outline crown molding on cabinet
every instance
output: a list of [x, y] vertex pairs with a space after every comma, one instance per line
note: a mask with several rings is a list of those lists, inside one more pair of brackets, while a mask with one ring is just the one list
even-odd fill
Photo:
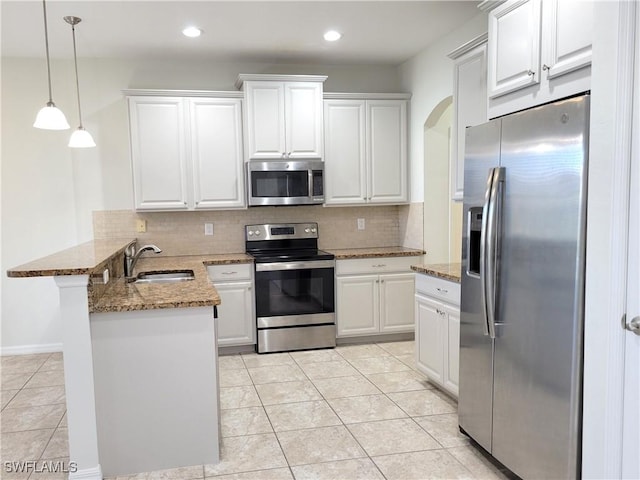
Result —
[[407, 93], [360, 93], [338, 92], [323, 92], [323, 100], [334, 100], [338, 99], [357, 100], [409, 100], [413, 94]]
[[268, 81], [291, 82], [323, 82], [329, 77], [321, 75], [297, 75], [275, 74], [239, 74], [237, 79], [234, 85], [236, 88], [241, 89], [244, 82], [247, 81]]
[[460, 57], [483, 43], [487, 42], [488, 38], [488, 33], [485, 33], [478, 36], [447, 54], [448, 57], [453, 60]]
[[484, 0], [486, 1], [482, 1], [478, 6], [478, 10], [479, 9], [485, 12], [488, 12], [494, 9], [503, 3], [504, 3], [508, 0]]
[[244, 99], [244, 93], [236, 91], [219, 91], [197, 90], [174, 90], [152, 89], [125, 89], [121, 92], [127, 96], [154, 96], [177, 97], [204, 97], [227, 98], [237, 98]]

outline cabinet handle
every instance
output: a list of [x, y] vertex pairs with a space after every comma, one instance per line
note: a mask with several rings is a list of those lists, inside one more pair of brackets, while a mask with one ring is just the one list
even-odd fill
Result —
[[531, 70], [528, 70], [527, 73], [528, 76], [534, 76], [535, 74], [535, 72]]
[[437, 287], [437, 291], [441, 293], [447, 294], [448, 292], [448, 290], [441, 288]]
[[382, 283], [384, 283], [384, 280], [379, 281]]
[[371, 266], [374, 268], [379, 268], [386, 267], [386, 264], [375, 264]]
[[381, 281], [377, 280], [375, 282], [376, 284], [380, 282]]
[[546, 71], [550, 70], [551, 67], [546, 65], [547, 64], [543, 64], [542, 69], [544, 70], [542, 71]]
[[223, 276], [224, 275], [233, 275], [239, 273], [236, 271], [224, 271], [226, 272], [221, 272]]

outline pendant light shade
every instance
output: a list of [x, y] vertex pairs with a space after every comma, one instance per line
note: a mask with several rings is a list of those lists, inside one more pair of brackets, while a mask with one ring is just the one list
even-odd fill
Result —
[[69, 141], [68, 146], [72, 148], [86, 148], [95, 147], [96, 145], [92, 137], [89, 132], [82, 127], [78, 127], [71, 136]]
[[43, 0], [44, 27], [45, 35], [45, 43], [47, 66], [48, 82], [49, 100], [46, 105], [38, 113], [35, 121], [33, 125], [36, 128], [52, 130], [60, 130], [69, 129], [70, 127], [63, 112], [56, 107], [52, 99], [52, 93], [48, 36], [46, 5], [45, 0]]
[[33, 125], [35, 128], [51, 130], [65, 130], [70, 128], [70, 127], [63, 112], [55, 106], [54, 102], [48, 102], [46, 106], [39, 110], [35, 121]]
[[81, 22], [81, 18], [73, 16], [65, 16], [64, 20], [72, 26], [72, 33], [74, 56], [76, 83], [79, 120], [79, 126], [73, 133], [68, 144], [69, 147], [74, 148], [84, 148], [95, 147], [96, 145], [90, 133], [83, 127], [82, 120], [78, 73], [76, 44], [75, 33], [75, 25]]

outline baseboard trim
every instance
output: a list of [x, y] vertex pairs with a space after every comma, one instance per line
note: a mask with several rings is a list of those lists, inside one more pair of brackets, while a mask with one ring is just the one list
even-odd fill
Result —
[[62, 343], [54, 343], [52, 344], [47, 344], [27, 345], [4, 347], [0, 347], [0, 356], [19, 355], [46, 353], [63, 352], [63, 347]]
[[414, 332], [404, 332], [400, 333], [383, 334], [360, 336], [340, 337], [336, 339], [337, 345], [346, 345], [352, 344], [373, 343], [392, 342], [401, 341], [407, 341], [414, 340], [415, 336]]
[[103, 478], [102, 470], [100, 465], [92, 468], [80, 469], [75, 472], [69, 472], [69, 480], [102, 480]]

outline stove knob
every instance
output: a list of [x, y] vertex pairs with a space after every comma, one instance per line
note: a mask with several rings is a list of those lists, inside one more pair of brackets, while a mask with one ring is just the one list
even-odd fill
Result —
[[316, 228], [312, 228], [311, 231], [311, 232], [315, 234], [317, 231], [317, 229]]
[[260, 235], [260, 231], [258, 229], [256, 232], [255, 230], [255, 235], [258, 236]]
[[309, 228], [305, 228], [305, 233], [310, 233], [310, 229]]

